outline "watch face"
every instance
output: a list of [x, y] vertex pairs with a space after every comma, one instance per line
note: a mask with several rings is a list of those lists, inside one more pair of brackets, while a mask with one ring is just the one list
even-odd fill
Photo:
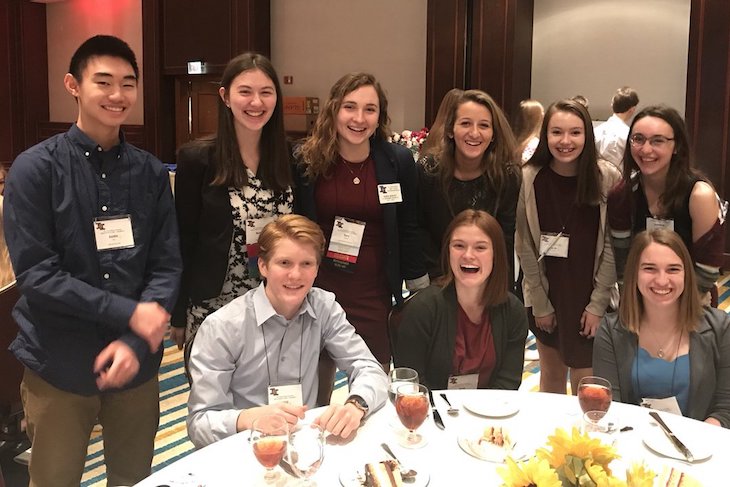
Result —
[[361, 408], [366, 412], [367, 412], [369, 408], [365, 400], [358, 396], [354, 396], [350, 398], [349, 398], [347, 402], [351, 402], [354, 403]]

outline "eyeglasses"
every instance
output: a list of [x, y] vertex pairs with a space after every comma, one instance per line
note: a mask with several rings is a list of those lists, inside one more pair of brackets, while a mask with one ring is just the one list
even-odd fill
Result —
[[676, 140], [674, 138], [670, 138], [663, 136], [659, 135], [653, 136], [648, 138], [642, 134], [632, 134], [629, 139], [631, 146], [635, 148], [641, 148], [648, 141], [651, 147], [656, 148], [662, 148], [670, 141]]

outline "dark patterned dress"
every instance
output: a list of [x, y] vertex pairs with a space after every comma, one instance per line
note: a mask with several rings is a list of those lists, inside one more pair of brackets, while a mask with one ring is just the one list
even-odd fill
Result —
[[535, 178], [534, 187], [541, 233], [559, 233], [565, 225], [564, 233], [569, 235], [568, 258], [546, 256], [544, 259], [549, 286], [548, 297], [555, 310], [557, 326], [551, 334], [537, 328], [532, 312], [528, 313], [530, 329], [542, 344], [558, 350], [564, 365], [573, 368], [586, 368], [592, 366], [592, 353], [593, 341], [580, 335], [582, 314], [590, 301], [593, 290], [594, 265], [600, 218], [599, 206], [576, 205], [577, 177], [564, 177], [555, 172], [547, 165]]
[[[348, 320], [355, 327], [377, 359], [382, 363], [390, 361], [390, 349], [387, 330], [387, 320], [391, 305], [391, 294], [385, 272], [386, 241], [382, 207], [378, 201], [375, 162], [370, 157], [360, 166], [349, 169], [345, 162], [339, 161], [334, 167], [333, 174], [328, 178], [320, 178], [316, 184], [315, 193], [318, 223], [321, 227], [329, 245], [335, 217], [339, 216], [366, 222], [362, 243], [356, 264], [346, 271], [335, 268], [329, 259], [325, 259], [320, 267], [315, 286], [335, 293], [337, 300], [346, 312]], [[357, 185], [352, 182], [355, 175], [362, 181]]]
[[278, 198], [272, 190], [263, 189], [261, 180], [247, 168], [248, 184], [243, 188], [229, 187], [228, 190], [232, 209], [233, 229], [233, 237], [229, 252], [229, 263], [225, 278], [220, 295], [197, 304], [190, 304], [187, 313], [187, 336], [192, 336], [208, 315], [253, 288], [259, 285], [260, 281], [257, 271], [252, 273], [249, 267], [249, 260], [246, 242], [245, 222], [249, 219], [259, 219], [269, 217], [277, 217], [292, 212], [293, 196], [291, 187]]

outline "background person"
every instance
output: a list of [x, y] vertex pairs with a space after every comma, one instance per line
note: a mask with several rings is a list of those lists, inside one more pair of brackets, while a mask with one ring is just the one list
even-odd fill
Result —
[[[305, 410], [316, 405], [318, 383], [317, 364], [321, 352], [326, 351], [338, 367], [348, 374], [350, 396], [344, 405], [330, 405], [315, 421], [331, 433], [347, 438], [358, 428], [364, 416], [381, 407], [386, 398], [387, 378], [380, 365], [348, 320], [333, 293], [312, 287], [317, 274], [325, 243], [322, 231], [315, 223], [300, 215], [288, 215], [266, 225], [259, 238], [259, 267], [264, 283], [210, 315], [199, 329], [190, 358], [192, 385], [188, 403], [188, 432], [192, 442], [199, 448], [250, 427], [257, 417], [274, 412], [282, 415], [292, 425], [304, 417]], [[298, 403], [275, 402], [275, 397], [290, 393], [293, 386], [298, 392]]]
[[609, 380], [612, 384], [614, 400], [639, 405], [646, 398], [675, 398], [683, 416], [730, 428], [730, 319], [724, 311], [702, 306], [697, 289], [691, 256], [679, 236], [673, 231], [658, 229], [639, 233], [633, 240], [626, 266], [626, 279], [622, 294], [619, 312], [606, 315], [595, 339], [593, 362], [594, 373]]
[[282, 95], [277, 75], [270, 61], [260, 54], [246, 53], [233, 58], [225, 68], [220, 84], [218, 106], [218, 131], [214, 136], [187, 144], [179, 149], [175, 185], [175, 195], [184, 268], [180, 294], [172, 319], [174, 341], [181, 347], [186, 339], [191, 341], [198, 327], [209, 314], [258, 285], [260, 280], [256, 259], [258, 234], [266, 223], [280, 215], [291, 213], [293, 202], [290, 150], [285, 138]]
[[544, 108], [539, 101], [533, 99], [521, 100], [515, 131], [516, 136], [517, 152], [521, 159], [523, 165], [531, 158], [535, 151], [539, 142], [539, 135], [544, 115]]
[[76, 98], [79, 116], [68, 132], [52, 137], [17, 156], [8, 177], [5, 200], [5, 233], [21, 296], [12, 314], [21, 331], [9, 348], [26, 368], [20, 390], [32, 447], [29, 469], [31, 486], [78, 486], [83, 472], [89, 438], [97, 417], [103, 428], [104, 454], [109, 485], [131, 485], [149, 476], [159, 418], [158, 370], [162, 355], [162, 342], [177, 295], [181, 268], [176, 220], [167, 168], [153, 156], [127, 143], [120, 129], [137, 99], [139, 74], [135, 56], [127, 44], [116, 37], [100, 35], [86, 40], [74, 53], [63, 85]]
[[600, 125], [595, 131], [596, 149], [599, 157], [612, 163], [621, 171], [623, 167], [623, 161], [627, 138], [629, 133], [629, 124], [636, 111], [639, 101], [638, 92], [627, 86], [618, 89], [612, 100], [611, 104], [613, 113], [606, 122]]
[[[403, 279], [411, 291], [428, 286], [429, 282], [423, 262], [417, 219], [417, 178], [416, 167], [409, 149], [386, 141], [389, 131], [388, 102], [382, 87], [372, 75], [365, 73], [350, 73], [340, 78], [331, 88], [329, 97], [319, 115], [312, 134], [297, 150], [301, 181], [297, 183], [295, 203], [297, 213], [305, 215], [320, 225], [328, 241], [327, 256], [317, 278], [316, 286], [335, 293], [348, 318], [383, 367], [389, 368], [391, 355], [387, 326], [388, 317], [393, 300], [402, 304]], [[334, 379], [334, 364], [324, 356], [321, 365], [320, 404], [328, 404]], [[354, 242], [344, 247], [342, 242]]]
[[[423, 246], [427, 268], [431, 277], [439, 277], [443, 269], [440, 265], [441, 245], [447, 227], [455, 215], [467, 208], [485, 210], [497, 219], [503, 231], [508, 257], [513, 255], [515, 215], [521, 179], [519, 166], [516, 162], [514, 136], [503, 112], [489, 95], [479, 90], [468, 90], [461, 96], [447, 117], [443, 148], [438, 157], [426, 157], [419, 166], [419, 225], [424, 231]], [[514, 282], [512, 269], [509, 271], [510, 285]], [[514, 266], [510, 257], [510, 269]]]
[[463, 89], [453, 88], [446, 93], [442, 99], [436, 116], [426, 139], [421, 146], [420, 153], [421, 158], [428, 156], [436, 156], [441, 152], [444, 140], [444, 129], [448, 115], [452, 112], [454, 104], [456, 103], [463, 93]]
[[698, 285], [705, 303], [710, 304], [710, 292], [716, 294], [715, 283], [720, 276], [725, 242], [724, 227], [727, 205], [724, 201], [722, 205], [710, 181], [694, 167], [688, 133], [681, 115], [674, 108], [658, 105], [644, 108], [636, 116], [631, 124], [629, 140], [630, 148], [624, 155], [624, 172], [621, 182], [612, 190], [608, 200], [609, 222], [616, 261], [618, 279], [622, 282], [626, 257], [633, 235], [645, 230], [668, 228], [678, 233], [689, 250], [694, 262]]
[[516, 249], [524, 275], [523, 290], [531, 331], [535, 334], [540, 358], [540, 390], [544, 392], [565, 393], [568, 372], [574, 394], [581, 378], [591, 374], [592, 354], [592, 339], [607, 308], [616, 279], [612, 249], [606, 229], [606, 195], [619, 177], [618, 171], [608, 162], [597, 160], [590, 117], [584, 106], [573, 100], [563, 100], [554, 103], [547, 109], [540, 135], [540, 142], [535, 154], [523, 168], [523, 182], [518, 205]]
[[409, 367], [418, 371], [420, 381], [431, 389], [447, 389], [454, 378], [464, 388], [518, 389], [522, 378], [524, 351], [528, 325], [524, 305], [509, 291], [509, 269], [503, 234], [497, 221], [485, 211], [468, 209], [458, 214], [448, 227], [444, 240], [442, 257], [445, 279], [443, 285], [433, 285], [414, 296], [407, 304], [399, 329], [398, 348], [393, 358], [397, 367]]

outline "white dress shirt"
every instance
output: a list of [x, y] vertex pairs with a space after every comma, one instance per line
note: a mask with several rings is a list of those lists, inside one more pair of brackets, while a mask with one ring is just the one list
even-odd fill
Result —
[[622, 171], [623, 167], [623, 158], [630, 127], [614, 113], [606, 122], [602, 124], [596, 129], [595, 134], [596, 149], [598, 153], [598, 157], [610, 162]]
[[207, 317], [196, 334], [190, 358], [189, 366], [192, 384], [188, 402], [188, 434], [192, 442], [199, 448], [236, 433], [236, 423], [240, 410], [268, 404], [267, 386], [301, 383], [304, 403], [310, 407], [315, 407], [318, 390], [318, 361], [321, 350], [326, 349], [338, 368], [346, 372], [351, 395], [358, 395], [366, 401], [371, 412], [381, 407], [386, 400], [388, 379], [366, 344], [347, 320], [344, 310], [336, 301], [333, 293], [315, 287], [310, 290], [299, 311], [291, 321], [276, 313], [267, 297], [263, 283]]

